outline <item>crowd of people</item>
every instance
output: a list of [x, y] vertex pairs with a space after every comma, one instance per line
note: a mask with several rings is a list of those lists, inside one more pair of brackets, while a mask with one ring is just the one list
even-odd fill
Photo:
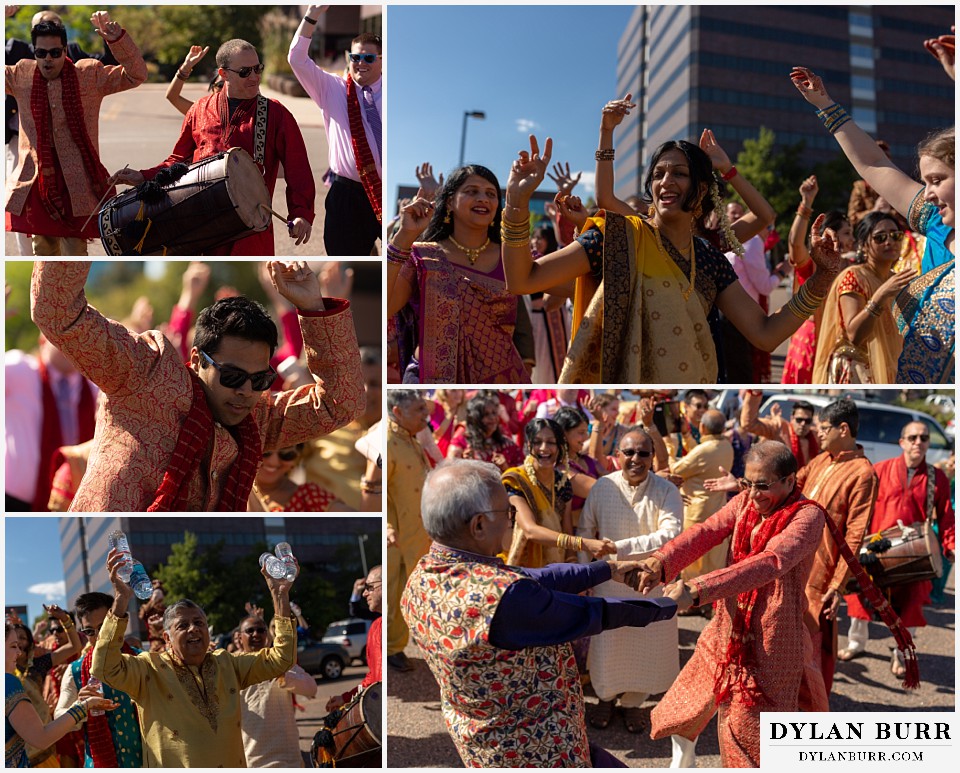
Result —
[[[930, 427], [906, 414], [893, 458], [869, 460], [857, 440], [861, 412], [854, 400], [844, 396], [817, 409], [801, 395], [791, 400], [789, 420], [779, 408], [761, 417], [759, 391], [741, 390], [724, 412], [712, 407], [709, 392], [636, 390], [629, 400], [609, 391], [552, 390], [478, 391], [397, 389], [388, 391], [387, 466], [387, 663], [394, 674], [414, 670], [410, 636], [439, 683], [444, 721], [465, 764], [490, 766], [623, 765], [586, 739], [586, 727], [609, 727], [619, 706], [627, 731], [672, 739], [672, 767], [695, 766], [697, 738], [716, 714], [723, 767], [759, 766], [761, 711], [829, 711], [836, 661], [861, 657], [869, 648], [869, 620], [877, 619], [891, 631], [890, 683], [917, 688], [922, 670], [924, 607], [954, 563], [954, 459], [928, 463]], [[925, 538], [938, 533], [925, 575], [895, 576], [897, 546]], [[682, 669], [676, 615], [702, 615], [709, 620]], [[847, 645], [838, 647], [842, 598], [851, 621]], [[599, 702], [587, 712], [581, 689], [587, 683]], [[660, 693], [648, 727], [641, 705]]]
[[89, 263], [37, 262], [32, 277], [31, 314], [39, 330], [37, 353], [14, 350], [5, 352], [6, 511], [183, 511], [210, 510], [279, 512], [380, 511], [382, 506], [380, 419], [381, 405], [381, 360], [378, 347], [358, 347], [350, 304], [352, 270], [328, 261], [316, 273], [303, 262], [251, 264], [273, 311], [227, 287], [217, 288], [213, 305], [198, 309], [210, 282], [210, 266], [195, 261], [182, 275], [182, 291], [166, 322], [157, 323], [149, 298], [141, 297], [123, 322], [107, 318], [87, 302], [84, 291]]
[[[511, 165], [505, 188], [490, 169], [473, 163], [436, 180], [429, 162], [417, 168], [420, 189], [412, 200], [403, 201], [389, 230], [387, 290], [390, 379], [407, 384], [626, 383], [765, 383], [771, 380], [770, 352], [791, 340], [783, 377], [786, 383], [938, 384], [954, 382], [954, 127], [935, 132], [917, 145], [921, 183], [896, 167], [884, 151], [828, 93], [821, 78], [808, 68], [795, 67], [789, 78], [812, 106], [860, 177], [850, 193], [849, 212], [830, 211], [813, 218], [818, 181], [811, 175], [800, 186], [799, 206], [790, 231], [787, 260], [772, 263], [767, 254], [779, 238], [771, 228], [778, 213], [736, 167], [708, 128], [696, 143], [681, 139], [665, 142], [650, 155], [642, 190], [625, 202], [614, 195], [614, 130], [636, 106], [630, 94], [607, 103], [602, 111], [596, 163], [596, 205], [588, 209], [573, 192], [578, 179], [559, 163], [551, 176], [559, 188], [543, 222], [532, 223], [530, 200], [550, 169], [553, 140], [533, 137]], [[952, 80], [954, 73], [953, 34], [926, 43]], [[770, 295], [793, 272], [792, 296], [779, 310], [770, 310]]]
[[[294, 246], [309, 242], [316, 215], [316, 185], [309, 154], [296, 118], [282, 102], [259, 93], [264, 66], [253, 43], [237, 38], [223, 42], [215, 53], [217, 74], [210, 93], [193, 103], [181, 96], [182, 87], [210, 47], [191, 46], [167, 93], [167, 100], [186, 117], [169, 156], [154, 166], [137, 157], [111, 176], [100, 159], [99, 140], [101, 102], [111, 95], [141, 86], [148, 78], [148, 67], [131, 35], [106, 11], [95, 11], [90, 21], [104, 44], [104, 53], [88, 54], [71, 40], [59, 15], [49, 9], [37, 13], [31, 21], [31, 41], [7, 39], [6, 78], [7, 112], [7, 230], [17, 233], [21, 255], [88, 255], [87, 240], [116, 235], [108, 254], [275, 255], [273, 216], [282, 221]], [[290, 44], [289, 64], [303, 88], [321, 111], [329, 148], [323, 239], [325, 254], [333, 256], [377, 255], [382, 202], [382, 39], [367, 31], [353, 38], [342, 73], [327, 72], [309, 56], [309, 47], [320, 16], [330, 6], [309, 4]], [[196, 166], [238, 147], [243, 155], [229, 170], [207, 174], [207, 183], [231, 179], [227, 211], [240, 210], [240, 218], [218, 221], [210, 235], [205, 230], [223, 208], [223, 202], [206, 196], [205, 186], [195, 186], [195, 203], [173, 213], [178, 201], [172, 200], [156, 211], [149, 208]], [[110, 208], [119, 184], [137, 185], [135, 219], [112, 222]], [[287, 213], [284, 217], [271, 209], [280, 166], [285, 179]], [[149, 237], [153, 223], [163, 224], [163, 236]], [[20, 6], [7, 5], [6, 17], [16, 14]]]
[[[46, 607], [47, 616], [32, 629], [10, 610], [5, 625], [6, 767], [305, 767], [296, 714], [319, 695], [317, 681], [297, 664], [297, 640], [310, 631], [290, 593], [294, 580], [274, 578], [262, 570], [274, 606], [270, 617], [249, 602], [239, 614], [235, 645], [221, 649], [203, 609], [190, 599], [166, 600], [157, 580], [152, 597], [139, 609], [140, 627], [132, 616], [133, 589], [118, 574], [126, 558], [112, 549], [107, 562], [114, 593], [85, 592], [75, 600], [73, 615], [55, 605]], [[380, 636], [382, 572], [378, 565], [355, 583], [350, 610], [372, 620], [369, 632], [366, 676], [352, 691], [330, 694], [324, 707], [335, 728], [344, 707], [381, 680]], [[39, 640], [45, 627], [48, 637]]]

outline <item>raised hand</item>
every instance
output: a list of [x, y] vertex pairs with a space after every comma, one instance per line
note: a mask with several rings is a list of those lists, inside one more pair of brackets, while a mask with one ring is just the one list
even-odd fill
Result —
[[313, 19], [317, 19], [319, 15], [327, 10], [331, 6], [327, 5], [319, 5], [313, 4], [308, 6], [306, 15]]
[[6, 5], [5, 8], [5, 18], [10, 18], [17, 13], [20, 7], [19, 5]]
[[555, 195], [554, 202], [561, 217], [571, 222], [580, 231], [588, 218], [588, 214], [579, 197], [573, 196], [560, 192]]
[[583, 172], [578, 172], [575, 179], [571, 175], [569, 161], [565, 165], [565, 170], [563, 164], [556, 162], [553, 168], [554, 174], [546, 173], [551, 178], [558, 187], [558, 192], [562, 194], [570, 194], [581, 178]]
[[711, 129], [705, 128], [702, 133], [699, 142], [700, 148], [707, 154], [711, 161], [713, 168], [723, 174], [729, 171], [733, 165], [727, 154], [720, 145], [716, 139]]
[[202, 60], [209, 50], [209, 45], [202, 48], [198, 45], [192, 45], [182, 64], [181, 69], [185, 75], [189, 75], [200, 60]]
[[654, 399], [650, 397], [641, 397], [639, 401], [638, 408], [641, 422], [643, 426], [649, 428], [654, 426], [655, 407], [656, 403]]
[[[269, 590], [274, 598], [278, 596], [288, 598], [289, 592], [296, 577], [292, 580], [287, 580], [285, 577], [281, 578], [275, 578], [268, 574], [266, 569], [266, 565], [261, 567], [261, 573], [265, 580]], [[299, 575], [299, 561], [293, 556], [293, 560], [297, 568], [297, 578]]]
[[[937, 38], [926, 40], [923, 45], [930, 54], [940, 62], [944, 69], [951, 79], [955, 80], [955, 34], [942, 35]], [[955, 33], [955, 26], [951, 26], [951, 32]]]
[[107, 43], [112, 43], [117, 41], [122, 34], [123, 30], [119, 23], [111, 20], [109, 12], [105, 11], [95, 11], [91, 17], [91, 21], [98, 35]]
[[893, 274], [885, 281], [880, 286], [874, 294], [876, 302], [882, 304], [896, 298], [903, 289], [918, 275], [916, 269], [912, 268], [908, 268]]
[[819, 109], [824, 109], [833, 103], [826, 90], [821, 78], [807, 68], [797, 66], [792, 69], [790, 77], [793, 83], [805, 100]]
[[401, 215], [400, 230], [416, 239], [427, 228], [433, 215], [435, 208], [433, 203], [427, 199], [418, 197], [412, 202], [401, 209]]
[[109, 578], [114, 590], [115, 597], [113, 611], [115, 615], [120, 616], [125, 614], [130, 600], [134, 595], [131, 586], [119, 577], [118, 572], [121, 566], [125, 565], [126, 559], [122, 553], [112, 548], [107, 554], [107, 566]]
[[268, 267], [271, 279], [278, 292], [298, 309], [308, 311], [324, 311], [323, 299], [319, 279], [309, 267], [305, 261], [270, 261]]
[[416, 176], [418, 181], [419, 187], [417, 198], [421, 198], [431, 200], [435, 198], [437, 191], [443, 186], [443, 173], [440, 174], [439, 180], [435, 179], [432, 165], [428, 162], [426, 162], [416, 167]]
[[192, 308], [199, 302], [199, 298], [203, 293], [208, 285], [211, 274], [211, 269], [206, 263], [194, 261], [189, 264], [182, 277], [182, 289], [184, 294], [188, 295], [193, 302]]
[[816, 175], [811, 175], [801, 183], [799, 190], [803, 204], [809, 208], [812, 204], [819, 191], [818, 183]]
[[704, 488], [708, 491], [712, 491], [735, 492], [740, 488], [736, 478], [723, 467], [718, 467], [719, 472], [721, 473], [720, 477], [714, 478], [709, 478], [704, 480]]
[[552, 155], [552, 139], [548, 137], [545, 142], [544, 152], [541, 156], [538, 140], [533, 134], [529, 136], [530, 150], [520, 150], [518, 156], [511, 166], [506, 189], [506, 200], [508, 205], [521, 208], [526, 207], [530, 198], [544, 178], [547, 169]]
[[601, 130], [611, 131], [617, 127], [636, 105], [632, 101], [632, 93], [627, 93], [624, 98], [607, 102], [602, 109]]
[[[810, 255], [817, 267], [817, 274], [821, 274], [825, 277], [829, 277], [830, 281], [848, 265], [839, 252], [838, 247], [838, 242], [830, 232], [820, 233], [825, 216], [821, 214], [814, 223], [811, 230], [811, 242]], [[824, 279], [817, 283], [822, 286]]]
[[354, 272], [351, 268], [341, 269], [340, 261], [330, 261], [324, 263], [319, 273], [319, 278], [323, 297], [333, 297], [345, 299], [349, 299], [352, 291]]
[[264, 612], [263, 608], [256, 605], [252, 602], [249, 601], [245, 603], [244, 608], [248, 616], [255, 617], [263, 617]]
[[780, 403], [775, 403], [771, 404], [770, 411], [770, 417], [776, 419], [782, 419], [782, 408]]

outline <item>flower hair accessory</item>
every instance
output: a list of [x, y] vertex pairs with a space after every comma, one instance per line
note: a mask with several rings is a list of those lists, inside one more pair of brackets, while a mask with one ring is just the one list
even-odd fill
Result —
[[730, 250], [742, 257], [744, 253], [744, 249], [731, 228], [731, 224], [726, 214], [725, 208], [721, 199], [718, 185], [715, 179], [711, 182], [709, 191], [715, 210], [718, 214], [720, 228], [722, 232], [724, 241]]

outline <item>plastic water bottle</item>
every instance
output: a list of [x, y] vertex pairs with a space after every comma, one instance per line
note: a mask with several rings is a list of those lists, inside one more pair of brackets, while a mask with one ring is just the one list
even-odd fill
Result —
[[116, 550], [122, 554], [126, 562], [118, 567], [118, 577], [124, 582], [129, 583], [133, 570], [133, 560], [131, 555], [127, 538], [123, 531], [118, 529], [112, 532], [108, 537], [108, 543], [110, 548]]
[[148, 600], [153, 595], [153, 585], [142, 563], [134, 559], [132, 573], [128, 582], [134, 591], [136, 597], [142, 601]]
[[[88, 685], [95, 688], [102, 698], [104, 692], [102, 682], [95, 677], [91, 676], [88, 682]], [[105, 714], [105, 710], [101, 709], [90, 709], [88, 713], [92, 716], [101, 716]]]
[[286, 577], [287, 573], [287, 568], [286, 564], [274, 555], [268, 552], [264, 552], [259, 559], [260, 566], [266, 568], [268, 575], [275, 579], [282, 579]]
[[287, 569], [285, 577], [288, 581], [292, 581], [297, 577], [298, 570], [290, 544], [286, 542], [281, 542], [276, 545], [275, 552], [277, 557], [283, 562]]

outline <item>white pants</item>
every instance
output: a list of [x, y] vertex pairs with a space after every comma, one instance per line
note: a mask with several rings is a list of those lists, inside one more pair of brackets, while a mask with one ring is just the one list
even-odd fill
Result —
[[[864, 620], [857, 618], [851, 618], [850, 623], [850, 628], [848, 634], [848, 648], [856, 651], [865, 650], [869, 637], [869, 621]], [[911, 638], [915, 639], [917, 627], [908, 627], [907, 630], [910, 634]]]
[[[18, 144], [19, 137], [16, 134], [6, 146], [6, 172], [8, 179], [17, 167], [19, 149]], [[32, 240], [29, 234], [14, 232], [19, 255], [24, 256], [30, 256], [34, 255]]]

